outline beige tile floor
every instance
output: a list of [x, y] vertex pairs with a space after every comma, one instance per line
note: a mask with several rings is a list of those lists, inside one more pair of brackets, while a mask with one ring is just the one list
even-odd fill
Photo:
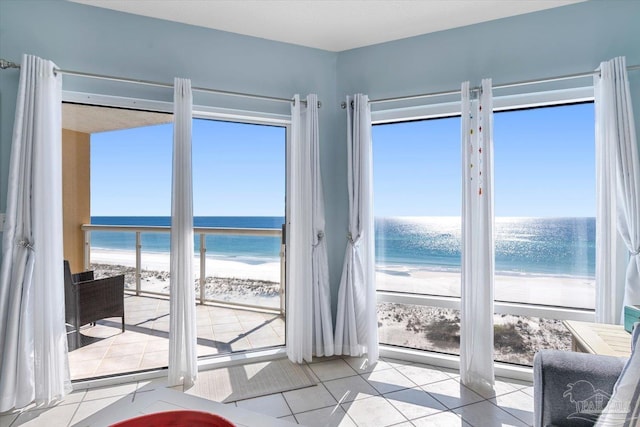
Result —
[[[308, 365], [320, 381], [316, 386], [240, 401], [228, 404], [256, 414], [252, 421], [245, 421], [243, 425], [263, 426], [267, 416], [301, 425], [312, 426], [399, 426], [471, 426], [484, 427], [507, 426], [528, 426], [533, 424], [533, 392], [531, 384], [499, 378], [493, 394], [480, 395], [460, 385], [458, 372], [433, 366], [383, 358], [374, 368], [366, 367], [366, 361], [358, 358], [335, 357], [328, 359], [320, 359]], [[109, 414], [109, 405], [135, 404], [138, 395], [162, 386], [163, 380], [154, 380], [76, 392], [67, 397], [64, 402], [51, 409], [35, 409], [0, 415], [0, 427], [35, 426], [71, 426], [104, 409]], [[202, 380], [206, 381], [207, 375], [201, 375]], [[196, 395], [207, 400], [207, 395]], [[200, 391], [211, 387], [198, 387]], [[194, 394], [187, 389], [186, 394]]]
[[[168, 361], [169, 300], [164, 299], [126, 295], [125, 300], [125, 333], [121, 332], [121, 320], [117, 318], [99, 321], [95, 326], [86, 326], [81, 331], [82, 347], [69, 351], [69, 360], [72, 380], [83, 379], [164, 367]], [[205, 305], [196, 305], [198, 348], [198, 356], [207, 356], [246, 350], [284, 345], [285, 340], [284, 318], [278, 314], [267, 313]]]
[[[366, 359], [344, 357], [319, 358], [309, 365], [319, 383], [315, 386], [236, 402], [227, 405], [247, 410], [256, 417], [246, 425], [263, 426], [266, 416], [293, 423], [310, 426], [400, 426], [527, 426], [533, 423], [533, 390], [531, 384], [499, 378], [493, 394], [480, 395], [460, 385], [458, 372], [442, 368], [392, 359], [383, 359], [373, 367], [367, 366]], [[82, 330], [83, 346], [70, 352], [70, 367], [74, 378], [92, 377], [165, 366], [167, 362], [168, 334], [168, 301], [155, 298], [126, 296], [127, 329], [124, 334], [120, 332], [118, 319], [109, 319]], [[209, 355], [284, 344], [284, 321], [279, 315], [218, 307], [197, 306], [198, 355]], [[108, 412], [117, 404], [136, 404], [136, 396], [164, 385], [165, 380], [159, 379], [74, 392], [58, 405], [50, 409], [30, 408], [0, 415], [0, 427], [35, 426], [72, 426], [94, 414]], [[211, 401], [213, 396], [206, 396], [206, 390], [214, 388], [205, 386], [179, 391]], [[201, 381], [207, 381], [207, 375], [201, 375]]]

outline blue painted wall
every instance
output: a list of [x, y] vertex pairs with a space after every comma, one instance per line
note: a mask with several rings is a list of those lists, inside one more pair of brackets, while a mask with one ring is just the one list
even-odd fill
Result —
[[[367, 93], [373, 98], [455, 89], [465, 79], [477, 84], [482, 77], [491, 77], [498, 83], [592, 70], [602, 61], [624, 54], [630, 64], [640, 64], [640, 1], [593, 1], [338, 53], [329, 52], [95, 8], [59, 0], [0, 0], [0, 57], [20, 62], [23, 53], [31, 53], [52, 60], [65, 69], [169, 82], [176, 76], [191, 78], [193, 85], [285, 97], [317, 92], [323, 104], [320, 114], [322, 168], [325, 190], [330, 272], [335, 307], [346, 239], [347, 219], [345, 117], [339, 106], [345, 95], [360, 92]], [[0, 213], [5, 210], [8, 167], [18, 76], [17, 71], [1, 71], [0, 76]], [[64, 89], [94, 92], [107, 91], [134, 97], [153, 97], [170, 100], [171, 92], [159, 92], [133, 86], [113, 87], [90, 81], [65, 78]], [[630, 73], [637, 126], [640, 130], [640, 71]], [[258, 104], [247, 100], [228, 99], [216, 104], [222, 107], [256, 109]], [[286, 113], [287, 107], [261, 104], [262, 108]]]
[[[584, 72], [596, 69], [600, 62], [618, 56], [626, 56], [628, 64], [640, 64], [640, 1], [615, 0], [593, 1], [493, 21], [342, 52], [338, 59], [338, 92], [340, 97], [349, 93], [366, 93], [372, 99], [459, 89], [462, 81], [469, 80], [472, 85], [479, 85], [481, 78], [492, 78], [495, 84]], [[640, 71], [634, 71], [629, 74], [635, 107], [636, 123], [640, 123]], [[590, 83], [592, 79], [580, 79], [566, 84], [582, 86]], [[532, 87], [519, 89], [531, 91]], [[496, 96], [505, 92], [495, 91]]]

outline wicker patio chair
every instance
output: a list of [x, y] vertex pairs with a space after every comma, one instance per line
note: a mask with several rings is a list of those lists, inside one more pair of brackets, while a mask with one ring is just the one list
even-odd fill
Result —
[[65, 259], [64, 264], [65, 310], [66, 323], [71, 325], [74, 329], [75, 343], [75, 348], [80, 348], [80, 327], [89, 323], [93, 323], [104, 318], [117, 317], [122, 317], [122, 332], [125, 332], [124, 291], [125, 276], [122, 275], [99, 279], [94, 279], [93, 271], [88, 271], [76, 274], [71, 274], [69, 263]]

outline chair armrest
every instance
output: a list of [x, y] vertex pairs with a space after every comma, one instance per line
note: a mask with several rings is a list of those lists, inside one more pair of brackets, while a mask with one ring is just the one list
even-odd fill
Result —
[[87, 281], [94, 280], [94, 271], [87, 271], [83, 272], [72, 274], [72, 280], [74, 283]]
[[535, 427], [558, 426], [593, 426], [593, 421], [568, 416], [577, 412], [576, 402], [591, 396], [578, 396], [578, 391], [572, 394], [570, 385], [582, 381], [589, 382], [579, 384], [583, 389], [593, 387], [594, 391], [603, 392], [610, 396], [613, 392], [613, 388], [624, 366], [627, 359], [608, 356], [553, 350], [540, 350], [534, 357], [533, 375], [534, 381], [534, 423]]

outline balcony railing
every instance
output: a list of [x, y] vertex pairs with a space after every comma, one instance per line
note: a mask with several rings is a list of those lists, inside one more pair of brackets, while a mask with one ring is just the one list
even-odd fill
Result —
[[[279, 299], [280, 299], [279, 310], [282, 315], [285, 311], [285, 245], [282, 239], [282, 230], [278, 229], [248, 228], [227, 228], [205, 227], [194, 227], [194, 236], [199, 236], [199, 293], [198, 300], [200, 304], [209, 303], [217, 303], [234, 306], [272, 310], [274, 308], [246, 303], [225, 301], [207, 298], [205, 290], [207, 256], [206, 237], [210, 235], [278, 237], [280, 241], [280, 250], [279, 254], [280, 266]], [[157, 295], [168, 296], [168, 293], [146, 291], [141, 288], [142, 266], [142, 233], [170, 233], [170, 226], [151, 226], [97, 225], [85, 224], [81, 226], [84, 236], [84, 269], [89, 270], [91, 262], [91, 232], [126, 232], [135, 233], [135, 295]]]

